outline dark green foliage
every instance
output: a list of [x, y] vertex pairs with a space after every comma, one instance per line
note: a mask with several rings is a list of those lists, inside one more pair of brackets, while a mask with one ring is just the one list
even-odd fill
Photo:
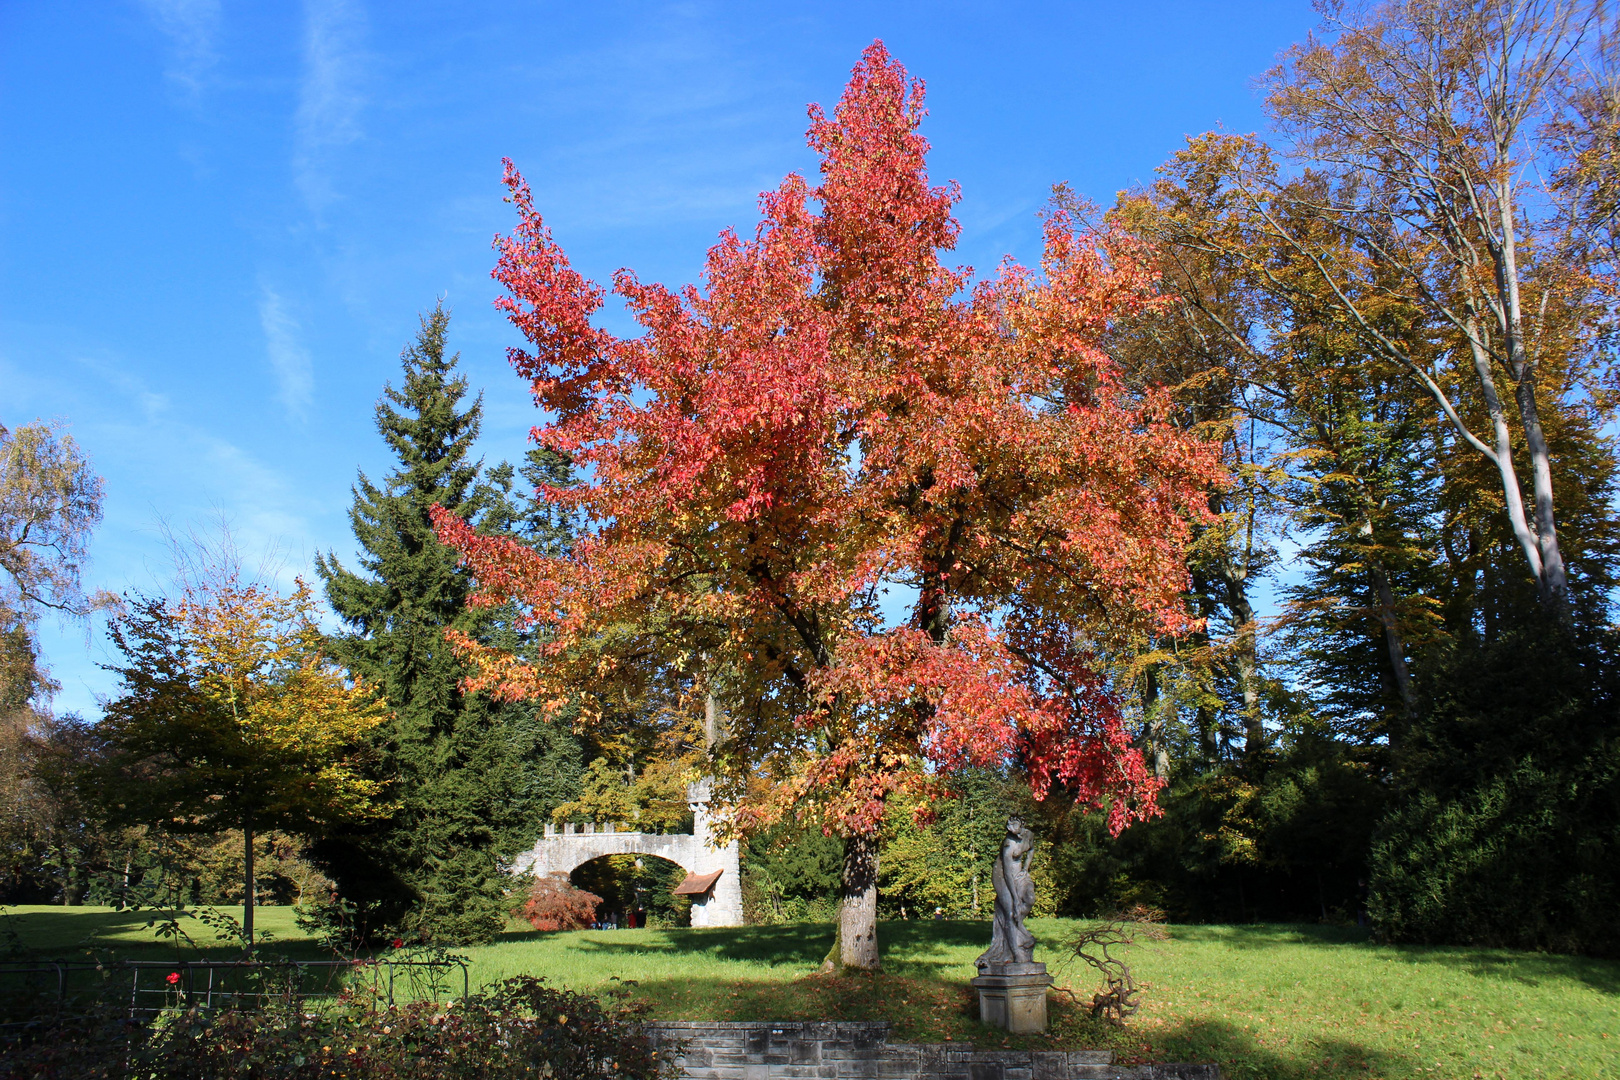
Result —
[[0, 788], [8, 808], [0, 818], [0, 904], [82, 903], [93, 888], [98, 873], [105, 871], [116, 854], [120, 831], [109, 825], [96, 800], [88, 799], [75, 780], [79, 770], [96, 762], [101, 752], [92, 726], [73, 716], [59, 718], [29, 710], [0, 717]]
[[751, 922], [771, 922], [831, 918], [842, 879], [843, 844], [840, 838], [825, 836], [819, 829], [807, 828], [786, 820], [748, 839], [743, 853], [742, 878], [745, 911]]
[[[1288, 601], [1282, 643], [1315, 716], [1355, 746], [1399, 739], [1413, 718], [1409, 668], [1415, 652], [1434, 638], [1437, 613], [1433, 598], [1443, 584], [1432, 553], [1438, 478], [1428, 456], [1433, 412], [1399, 374], [1367, 364], [1363, 384], [1314, 386], [1312, 436], [1318, 446], [1296, 439], [1291, 449], [1302, 456], [1289, 479], [1294, 522], [1308, 541], [1295, 558], [1299, 579], [1282, 590]], [[1402, 671], [1409, 683], [1403, 695], [1391, 650], [1391, 636], [1400, 647]]]
[[568, 509], [546, 500], [541, 492], [544, 487], [566, 488], [576, 484], [572, 464], [566, 456], [552, 449], [536, 446], [528, 451], [521, 469], [515, 470], [534, 497], [514, 497], [515, 484], [513, 466], [504, 462], [489, 471], [489, 482], [505, 496], [500, 505], [492, 510], [485, 523], [494, 531], [502, 531], [518, 537], [537, 552], [548, 557], [566, 557], [579, 530], [579, 524]]
[[112, 1004], [101, 1016], [19, 1032], [0, 1051], [0, 1080], [80, 1080], [139, 1076], [151, 1080], [209, 1080], [229, 1076], [266, 1080], [335, 1080], [340, 1077], [363, 1077], [367, 1080], [499, 1080], [550, 1077], [584, 1080], [674, 1080], [674, 1056], [659, 1057], [638, 1030], [634, 1008], [547, 986], [540, 979], [521, 975], [498, 982], [448, 1009], [433, 1002], [390, 1007], [364, 997], [346, 998], [329, 1010], [311, 1011], [309, 1002], [292, 1000], [261, 1011], [186, 1011], [144, 1028], [131, 1028]]
[[464, 404], [467, 381], [454, 373], [459, 357], [444, 355], [448, 315], [441, 307], [422, 320], [421, 334], [402, 356], [403, 385], [386, 387], [376, 409], [377, 427], [399, 463], [380, 486], [361, 474], [349, 516], [361, 552], [354, 572], [329, 554], [316, 560], [331, 605], [350, 630], [333, 641], [333, 649], [354, 670], [379, 683], [395, 714], [376, 745], [385, 773], [395, 779], [396, 813], [385, 823], [318, 843], [313, 854], [352, 905], [362, 932], [374, 935], [389, 926], [404, 926], [415, 936], [451, 945], [488, 940], [505, 921], [507, 902], [498, 860], [531, 841], [549, 807], [569, 796], [580, 767], [572, 736], [535, 718], [532, 710], [462, 694], [459, 684], [466, 672], [443, 638], [447, 627], [484, 639], [515, 637], [509, 612], [467, 608], [471, 582], [452, 551], [437, 542], [428, 508], [441, 505], [486, 531], [529, 531], [559, 543], [561, 525], [540, 511], [516, 509], [510, 496], [512, 469], [503, 466], [481, 480], [479, 463], [470, 457], [480, 427], [481, 397]]
[[1502, 945], [1616, 955], [1620, 941], [1612, 916], [1620, 905], [1620, 722], [1616, 714], [1620, 672], [1614, 660], [1619, 642], [1609, 626], [1616, 583], [1615, 455], [1591, 410], [1572, 404], [1552, 415], [1547, 424], [1557, 464], [1554, 474], [1560, 537], [1572, 581], [1570, 611], [1562, 618], [1545, 614], [1522, 567], [1518, 545], [1493, 507], [1459, 482], [1448, 497], [1442, 543], [1451, 585], [1445, 596], [1448, 638], [1423, 656], [1423, 708], [1410, 740], [1395, 756], [1391, 808], [1373, 844], [1370, 909], [1379, 932], [1392, 940]]
[[1379, 931], [1392, 940], [1481, 944], [1620, 955], [1620, 931], [1614, 920], [1620, 905], [1620, 720], [1617, 716], [1617, 640], [1607, 633], [1582, 643], [1565, 627], [1532, 614], [1493, 643], [1459, 645], [1439, 663], [1431, 706], [1401, 758], [1399, 792], [1372, 848], [1371, 911]]
[[1334, 739], [1293, 736], [1247, 772], [1233, 764], [1182, 776], [1159, 796], [1165, 815], [1110, 839], [1097, 814], [1073, 812], [1051, 820], [1053, 875], [1061, 915], [1101, 916], [1140, 905], [1161, 909], [1176, 921], [1245, 922], [1255, 920], [1352, 920], [1357, 917], [1368, 841], [1384, 797], [1379, 772], [1363, 754]]

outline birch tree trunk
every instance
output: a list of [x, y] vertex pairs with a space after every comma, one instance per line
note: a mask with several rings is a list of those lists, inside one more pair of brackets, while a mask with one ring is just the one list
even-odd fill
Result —
[[1499, 301], [1497, 309], [1501, 314], [1508, 353], [1508, 366], [1515, 380], [1515, 394], [1532, 468], [1532, 488], [1535, 510], [1534, 527], [1541, 567], [1538, 584], [1543, 602], [1561, 608], [1565, 606], [1567, 579], [1555, 521], [1549, 450], [1540, 421], [1534, 378], [1534, 365], [1525, 341], [1513, 193], [1505, 180], [1499, 182], [1498, 198], [1500, 241], [1495, 260]]

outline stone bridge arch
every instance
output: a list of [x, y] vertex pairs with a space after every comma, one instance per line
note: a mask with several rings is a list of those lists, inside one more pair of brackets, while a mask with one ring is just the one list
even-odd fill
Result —
[[687, 877], [675, 892], [692, 896], [692, 927], [736, 926], [743, 925], [739, 851], [736, 841], [717, 846], [708, 809], [709, 795], [708, 784], [695, 784], [688, 787], [688, 802], [694, 813], [695, 828], [693, 834], [656, 834], [622, 830], [613, 822], [557, 826], [549, 823], [534, 847], [516, 858], [513, 871], [540, 877], [555, 873], [568, 874], [585, 863], [605, 855], [626, 854], [652, 856], [673, 862], [687, 871]]

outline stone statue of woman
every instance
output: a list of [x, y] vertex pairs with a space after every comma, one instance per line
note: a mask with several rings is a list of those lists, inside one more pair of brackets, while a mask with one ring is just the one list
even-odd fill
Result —
[[1034, 905], [1034, 888], [1029, 869], [1034, 845], [1034, 833], [1016, 816], [1008, 819], [1005, 837], [992, 871], [995, 900], [991, 945], [975, 962], [981, 974], [995, 966], [1007, 964], [1029, 964], [1033, 962], [1034, 937], [1024, 924]]

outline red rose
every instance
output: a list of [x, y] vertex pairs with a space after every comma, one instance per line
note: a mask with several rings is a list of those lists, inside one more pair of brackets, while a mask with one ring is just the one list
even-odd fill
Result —
[[166, 976], [166, 980], [171, 986], [177, 984], [180, 979], [179, 973], [171, 973]]
[[404, 943], [402, 939], [398, 938], [394, 938], [391, 943], [394, 948], [398, 948], [402, 947]]

